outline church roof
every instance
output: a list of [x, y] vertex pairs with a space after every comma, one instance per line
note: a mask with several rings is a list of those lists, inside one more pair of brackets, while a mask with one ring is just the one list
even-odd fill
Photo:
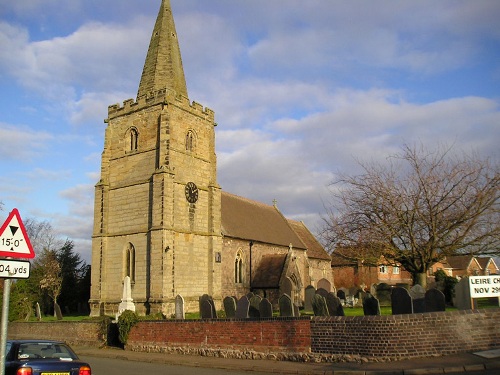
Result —
[[162, 2], [153, 31], [148, 51], [143, 70], [137, 96], [138, 98], [165, 89], [169, 89], [174, 91], [179, 95], [188, 96], [180, 49], [171, 8], [170, 0], [162, 0]]
[[316, 238], [309, 230], [303, 222], [288, 219], [289, 224], [290, 224], [295, 232], [300, 238], [305, 245], [307, 249], [307, 256], [310, 258], [321, 259], [330, 261], [330, 256]]
[[276, 207], [231, 194], [226, 192], [221, 192], [222, 220], [222, 232], [224, 236], [247, 240], [284, 246], [288, 246], [291, 244], [294, 248], [307, 250], [308, 257], [329, 260], [330, 258], [324, 249], [311, 232], [306, 227], [303, 223], [297, 221], [286, 219]]
[[286, 246], [292, 245], [295, 248], [306, 249], [304, 244], [293, 230], [284, 217], [275, 207], [225, 192], [222, 192], [221, 197], [222, 215], [222, 231], [223, 235], [236, 238], [255, 241], [277, 245]]
[[284, 268], [287, 254], [269, 254], [267, 255], [263, 255], [261, 260], [258, 265], [252, 280], [252, 288], [279, 288], [279, 284]]

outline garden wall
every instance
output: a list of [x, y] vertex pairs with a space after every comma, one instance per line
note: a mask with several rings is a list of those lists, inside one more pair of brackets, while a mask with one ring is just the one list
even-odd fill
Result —
[[43, 339], [62, 340], [73, 346], [85, 346], [100, 347], [106, 345], [108, 338], [108, 331], [110, 328], [110, 320], [101, 320], [97, 321], [89, 321], [73, 322], [69, 321], [53, 322], [10, 322], [8, 326], [8, 339]]

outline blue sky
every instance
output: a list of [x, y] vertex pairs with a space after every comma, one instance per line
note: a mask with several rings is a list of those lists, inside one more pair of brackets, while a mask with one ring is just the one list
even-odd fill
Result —
[[[420, 142], [430, 147], [443, 143], [498, 159], [500, 154], [500, 2], [496, 0], [387, 1], [283, 0], [171, 0], [180, 44], [190, 99], [215, 110], [217, 125], [218, 180], [223, 190], [271, 204], [275, 198], [284, 215], [306, 222], [312, 231], [318, 230], [329, 194], [328, 186], [338, 171], [356, 172], [356, 159], [382, 161], [405, 143]], [[93, 214], [93, 186], [98, 180], [107, 106], [135, 97], [160, 0], [17, 0], [3, 3], [0, 8], [0, 198], [4, 205], [0, 215], [2, 223], [12, 208], [18, 208], [22, 216], [49, 220], [60, 237], [73, 239], [83, 258], [89, 262]]]

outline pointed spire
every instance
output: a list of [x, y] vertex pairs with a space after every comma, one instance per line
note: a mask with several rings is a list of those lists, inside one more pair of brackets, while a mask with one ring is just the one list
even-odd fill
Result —
[[171, 7], [170, 0], [162, 0], [162, 2], [152, 35], [137, 95], [138, 98], [142, 96], [165, 88], [173, 90], [179, 95], [188, 96], [186, 83], [183, 68], [180, 50]]

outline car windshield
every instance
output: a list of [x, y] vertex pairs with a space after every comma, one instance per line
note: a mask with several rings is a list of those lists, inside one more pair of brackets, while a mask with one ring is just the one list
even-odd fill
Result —
[[49, 358], [65, 360], [70, 360], [77, 359], [76, 355], [65, 344], [59, 343], [50, 343], [44, 342], [36, 343], [21, 343], [19, 347], [18, 354], [18, 359], [23, 360], [38, 358]]

